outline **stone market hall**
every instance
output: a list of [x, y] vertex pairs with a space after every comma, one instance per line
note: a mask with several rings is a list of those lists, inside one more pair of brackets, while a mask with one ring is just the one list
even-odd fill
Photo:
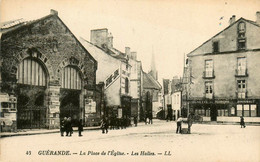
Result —
[[[59, 128], [60, 119], [66, 117], [71, 117], [74, 124], [80, 119], [84, 119], [85, 115], [84, 103], [85, 99], [93, 98], [95, 101], [95, 90], [97, 62], [81, 44], [73, 34], [58, 16], [58, 12], [52, 9], [50, 14], [37, 20], [26, 22], [18, 21], [14, 21], [1, 25], [1, 76], [0, 81], [1, 93], [11, 94], [17, 97], [17, 129], [34, 128]], [[1, 113], [1, 118], [4, 118], [4, 113]]]

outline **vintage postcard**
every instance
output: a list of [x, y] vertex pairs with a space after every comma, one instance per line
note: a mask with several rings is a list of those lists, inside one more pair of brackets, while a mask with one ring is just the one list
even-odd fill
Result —
[[25, 161], [87, 161], [100, 162], [107, 161], [166, 162], [170, 161], [213, 162], [227, 161], [256, 162], [260, 161], [260, 40], [260, 1], [256, 0], [241, 1], [233, 0], [199, 0], [195, 1], [167, 0], [163, 1], [155, 0], [104, 0], [98, 1], [86, 0], [0, 0], [0, 35], [1, 39], [0, 68], [0, 161], [6, 162]]

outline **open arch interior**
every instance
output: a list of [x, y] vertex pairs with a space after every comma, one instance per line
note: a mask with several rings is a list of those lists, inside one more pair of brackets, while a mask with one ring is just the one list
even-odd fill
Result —
[[61, 101], [60, 106], [60, 118], [62, 119], [65, 117], [71, 117], [72, 121], [72, 125], [76, 125], [78, 120], [79, 120], [81, 112], [80, 107], [80, 98], [82, 87], [82, 80], [80, 72], [78, 68], [69, 65], [69, 66], [64, 67], [62, 71], [61, 82], [61, 87], [60, 94], [61, 92], [60, 101]]
[[20, 129], [44, 128], [46, 123], [46, 103], [45, 101], [46, 97], [45, 92], [46, 90], [48, 77], [46, 68], [44, 66], [40, 61], [34, 58], [29, 57], [26, 58], [19, 64], [17, 72], [18, 99], [17, 110], [18, 110], [17, 115], [17, 128]]

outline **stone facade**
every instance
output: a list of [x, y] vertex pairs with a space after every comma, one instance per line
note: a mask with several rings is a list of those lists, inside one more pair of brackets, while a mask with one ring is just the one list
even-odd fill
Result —
[[[60, 115], [60, 107], [62, 98], [63, 98], [74, 89], [62, 90], [67, 88], [62, 87], [63, 76], [65, 67], [71, 67], [72, 69], [76, 69], [80, 76], [81, 87], [78, 91], [77, 115], [77, 118], [84, 118], [84, 98], [94, 96], [87, 96], [87, 91], [94, 91], [96, 82], [96, 76], [97, 62], [81, 44], [77, 39], [70, 31], [58, 16], [57, 12], [53, 11], [51, 14], [35, 21], [27, 22], [22, 23], [12, 28], [2, 30], [1, 43], [1, 58], [3, 62], [1, 70], [2, 76], [2, 92], [11, 93], [11, 89], [13, 88], [18, 99], [18, 104], [22, 99], [18, 95], [22, 93], [28, 96], [32, 102], [31, 106], [34, 107], [35, 105], [32, 100], [36, 100], [38, 92], [43, 94], [43, 103], [39, 113], [42, 120], [39, 127], [54, 128], [59, 127]], [[21, 84], [19, 80], [26, 76], [33, 75], [38, 72], [33, 71], [37, 66], [41, 66], [43, 70], [45, 83], [41, 86], [30, 84]], [[19, 78], [18, 74], [21, 69], [21, 63], [26, 59], [32, 60], [26, 69], [33, 69], [27, 74], [23, 71], [22, 76]], [[71, 81], [77, 79], [71, 74]], [[19, 103], [18, 105], [18, 120], [19, 118]]]
[[260, 75], [260, 71], [257, 67], [260, 56], [260, 24], [243, 18], [241, 18], [236, 21], [232, 21], [230, 25], [225, 29], [188, 54], [188, 67], [190, 75], [189, 82], [189, 94], [188, 99], [190, 108], [196, 113], [209, 118], [211, 120], [224, 121], [225, 117], [239, 116], [252, 117], [260, 117], [260, 87], [259, 83]]

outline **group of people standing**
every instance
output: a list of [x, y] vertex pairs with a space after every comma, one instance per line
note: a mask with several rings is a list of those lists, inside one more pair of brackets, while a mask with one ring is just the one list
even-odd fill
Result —
[[[66, 133], [66, 136], [71, 137], [73, 133], [73, 129], [71, 119], [71, 117], [64, 117], [64, 118], [61, 122], [60, 126], [61, 136], [64, 136], [64, 133]], [[78, 130], [79, 136], [82, 136], [81, 132], [83, 131], [83, 127], [82, 120], [81, 118], [78, 122]]]
[[[193, 121], [193, 116], [190, 112], [187, 118], [188, 130], [188, 132], [186, 133], [190, 134], [191, 132], [191, 128]], [[182, 125], [183, 119], [181, 115], [177, 120], [177, 126], [176, 133], [179, 133], [177, 132], [182, 133], [183, 133], [182, 130]]]
[[[118, 129], [122, 128], [120, 129], [127, 129], [125, 128], [131, 125], [131, 119], [128, 117], [118, 118], [115, 116], [113, 116], [109, 118], [107, 117], [103, 117], [101, 121], [101, 125], [102, 133], [108, 133], [108, 129], [110, 126], [110, 130]], [[137, 125], [137, 117], [134, 117], [134, 123], [136, 127]]]

